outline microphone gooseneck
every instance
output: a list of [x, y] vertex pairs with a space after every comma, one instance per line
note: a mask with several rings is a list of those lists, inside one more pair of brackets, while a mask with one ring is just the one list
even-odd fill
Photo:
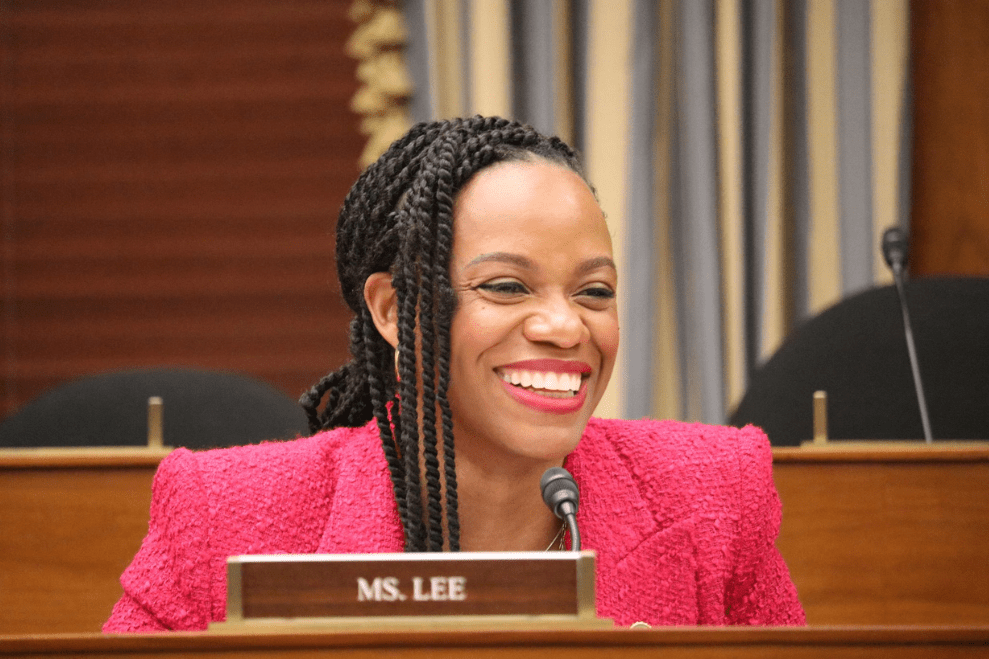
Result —
[[571, 474], [565, 469], [561, 467], [553, 467], [546, 470], [540, 480], [540, 486], [544, 502], [556, 516], [564, 520], [570, 533], [572, 551], [580, 551], [580, 537], [576, 517], [579, 501], [579, 491], [576, 483]]
[[885, 230], [882, 237], [881, 246], [884, 259], [892, 272], [903, 318], [904, 330], [924, 435], [926, 443], [932, 443], [933, 439], [929, 420], [927, 407], [915, 347], [903, 283], [903, 275], [908, 259], [908, 239], [906, 233], [898, 227], [892, 227]]

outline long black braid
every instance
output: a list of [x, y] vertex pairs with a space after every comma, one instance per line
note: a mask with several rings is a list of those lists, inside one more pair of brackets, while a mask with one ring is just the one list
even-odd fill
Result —
[[[351, 361], [321, 380], [300, 399], [312, 431], [343, 426], [356, 427], [375, 419], [385, 453], [405, 535], [406, 551], [442, 551], [445, 539], [452, 551], [460, 550], [456, 479], [454, 428], [448, 397], [451, 353], [450, 328], [457, 301], [448, 272], [453, 242], [453, 203], [458, 192], [475, 173], [496, 162], [544, 159], [584, 175], [578, 155], [557, 137], [545, 137], [528, 126], [498, 118], [474, 117], [417, 124], [359, 177], [342, 204], [336, 231], [336, 260], [343, 298], [356, 315], [350, 326]], [[366, 278], [377, 272], [390, 272], [397, 297], [399, 338], [397, 368], [394, 349], [377, 331], [363, 296]]]

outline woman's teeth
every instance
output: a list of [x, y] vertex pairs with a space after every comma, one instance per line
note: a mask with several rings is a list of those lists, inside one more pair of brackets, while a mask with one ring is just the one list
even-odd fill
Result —
[[505, 381], [517, 386], [550, 392], [565, 392], [570, 393], [578, 391], [580, 387], [581, 375], [577, 373], [559, 373], [519, 370], [499, 371], [500, 377]]

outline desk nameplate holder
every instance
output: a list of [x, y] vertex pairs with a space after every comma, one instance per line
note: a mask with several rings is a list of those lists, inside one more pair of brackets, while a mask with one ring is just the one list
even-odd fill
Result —
[[210, 624], [210, 633], [283, 632], [297, 630], [518, 629], [614, 628], [612, 620], [595, 617], [595, 554], [591, 551], [575, 552], [518, 552], [271, 555], [233, 556], [227, 562], [228, 592], [226, 622]]

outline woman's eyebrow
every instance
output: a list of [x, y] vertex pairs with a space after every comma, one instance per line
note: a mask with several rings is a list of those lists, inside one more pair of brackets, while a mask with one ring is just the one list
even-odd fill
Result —
[[[512, 264], [526, 270], [533, 270], [537, 268], [532, 260], [524, 256], [506, 252], [493, 252], [477, 256], [466, 265], [465, 269], [481, 263], [494, 261]], [[605, 256], [600, 256], [583, 261], [577, 268], [577, 274], [582, 275], [601, 268], [608, 268], [618, 271], [612, 258]]]
[[465, 268], [471, 267], [480, 263], [494, 261], [510, 263], [524, 269], [535, 269], [533, 262], [526, 257], [516, 254], [505, 252], [493, 252], [480, 255], [476, 257], [467, 264]]
[[586, 260], [581, 263], [577, 269], [577, 274], [582, 275], [601, 268], [609, 268], [617, 272], [617, 268], [613, 258], [602, 256]]

